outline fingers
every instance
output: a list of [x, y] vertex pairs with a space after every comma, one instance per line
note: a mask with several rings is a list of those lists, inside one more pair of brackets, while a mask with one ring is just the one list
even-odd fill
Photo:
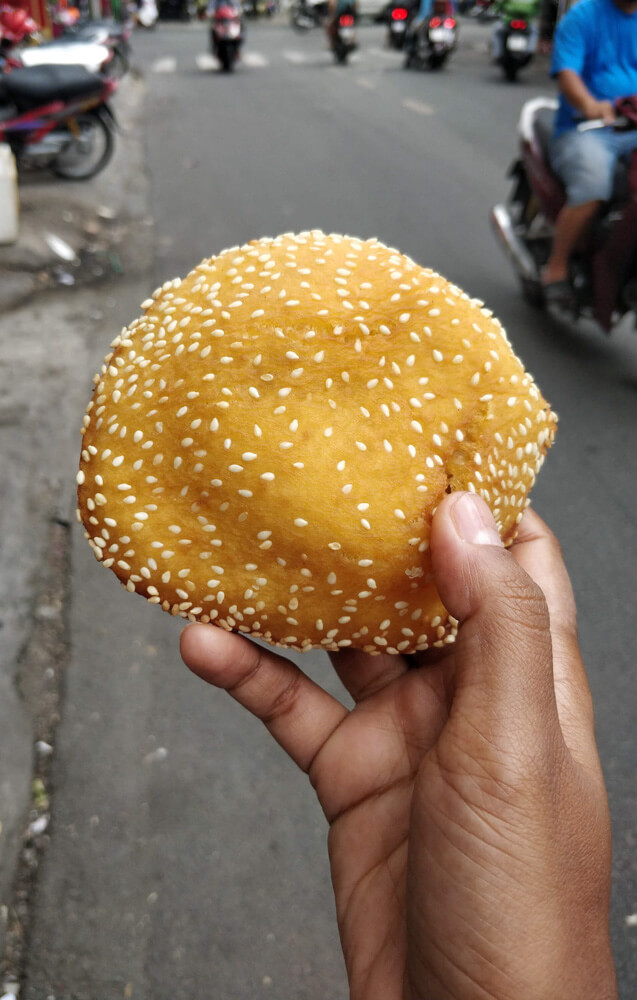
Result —
[[553, 652], [553, 669], [557, 706], [561, 725], [567, 744], [575, 754], [580, 748], [597, 760], [592, 699], [578, 643], [575, 599], [559, 543], [548, 527], [532, 509], [528, 509], [520, 524], [517, 538], [511, 550], [516, 561], [540, 587], [546, 599], [550, 618]]
[[241, 637], [214, 626], [196, 624], [189, 626], [182, 632], [180, 644], [182, 658], [189, 668], [208, 683], [225, 690], [238, 702], [263, 722], [273, 736], [300, 768], [307, 772], [317, 753], [349, 712], [340, 703], [312, 681], [292, 662]]
[[375, 694], [407, 672], [408, 664], [404, 657], [399, 655], [383, 654], [372, 656], [357, 649], [343, 649], [338, 652], [330, 655], [330, 659], [341, 682], [354, 700], [358, 703]]
[[486, 740], [507, 743], [522, 736], [525, 746], [531, 746], [544, 732], [560, 733], [554, 692], [549, 615], [545, 599], [539, 587], [504, 547], [487, 504], [480, 497], [467, 493], [455, 493], [445, 498], [437, 510], [432, 524], [431, 551], [435, 580], [443, 602], [452, 615], [461, 622], [456, 655], [456, 691], [452, 711], [465, 709], [467, 718]]

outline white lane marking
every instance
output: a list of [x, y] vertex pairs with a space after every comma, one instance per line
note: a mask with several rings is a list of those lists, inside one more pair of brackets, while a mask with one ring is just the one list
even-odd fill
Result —
[[240, 57], [243, 64], [252, 68], [261, 68], [269, 66], [269, 61], [264, 56], [257, 52], [248, 51]]
[[355, 80], [356, 84], [364, 89], [371, 90], [376, 90], [376, 84], [368, 78], [364, 77], [356, 77]]
[[307, 61], [307, 57], [303, 53], [296, 51], [288, 50], [284, 50], [282, 53], [283, 58], [289, 62], [298, 65], [303, 64]]
[[177, 61], [175, 57], [169, 56], [165, 57], [159, 58], [152, 63], [151, 68], [152, 72], [162, 74], [175, 73], [177, 68]]
[[209, 53], [200, 53], [194, 58], [198, 69], [201, 71], [209, 71], [217, 69], [219, 66], [218, 60]]
[[402, 107], [421, 115], [430, 116], [435, 114], [435, 109], [430, 105], [425, 102], [409, 98], [402, 101]]

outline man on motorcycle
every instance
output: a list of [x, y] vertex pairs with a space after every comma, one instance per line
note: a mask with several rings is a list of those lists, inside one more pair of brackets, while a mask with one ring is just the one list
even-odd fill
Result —
[[[619, 132], [611, 127], [615, 117], [613, 101], [637, 94], [637, 0], [580, 0], [558, 24], [553, 47], [552, 74], [557, 77], [561, 93], [551, 154], [552, 165], [566, 186], [567, 201], [557, 220], [552, 251], [542, 277], [545, 298], [548, 303], [568, 304], [572, 298], [568, 281], [570, 256], [603, 202], [611, 198], [616, 161], [637, 149], [637, 131]], [[583, 132], [576, 130], [580, 119], [602, 119], [607, 127]]]
[[351, 13], [356, 19], [358, 16], [357, 0], [328, 0], [328, 12], [326, 24], [326, 32], [331, 48], [335, 44], [338, 22], [340, 16], [347, 13]]
[[541, 0], [499, 0], [494, 9], [500, 18], [493, 29], [491, 41], [493, 58], [496, 63], [503, 58], [504, 51], [504, 43], [506, 32], [506, 26], [509, 21], [516, 19], [524, 20], [529, 24], [532, 35], [534, 51], [540, 33], [537, 26], [540, 12]]

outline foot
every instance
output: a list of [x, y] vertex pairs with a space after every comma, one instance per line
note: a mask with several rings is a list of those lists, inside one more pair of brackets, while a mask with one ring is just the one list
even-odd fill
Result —
[[564, 280], [547, 282], [542, 279], [542, 292], [546, 306], [556, 306], [564, 309], [573, 308], [576, 303], [576, 299], [574, 291], [568, 280]]

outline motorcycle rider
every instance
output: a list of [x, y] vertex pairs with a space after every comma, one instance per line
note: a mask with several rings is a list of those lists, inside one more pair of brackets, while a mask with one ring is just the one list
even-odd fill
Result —
[[498, 63], [504, 54], [504, 47], [507, 23], [515, 19], [524, 20], [529, 24], [533, 50], [536, 48], [539, 35], [538, 22], [541, 4], [541, 0], [499, 0], [494, 9], [499, 18], [493, 30], [491, 40], [493, 61]]
[[358, 19], [358, 10], [356, 0], [328, 0], [328, 12], [326, 24], [326, 32], [331, 48], [335, 45], [339, 17], [344, 14], [351, 13], [354, 18]]
[[[615, 168], [619, 158], [629, 156], [637, 147], [637, 131], [619, 132], [611, 128], [615, 117], [613, 101], [637, 94], [637, 0], [580, 0], [559, 23], [554, 41], [551, 73], [557, 78], [561, 94], [551, 152], [552, 166], [565, 184], [568, 199], [557, 219], [552, 251], [541, 278], [546, 302], [568, 306], [572, 300], [572, 292], [568, 281], [570, 255], [591, 223], [601, 204], [611, 198]], [[583, 132], [577, 131], [577, 123], [582, 119], [602, 119], [607, 127]]]
[[454, 0], [420, 0], [415, 18], [411, 22], [406, 41], [407, 44], [414, 44], [416, 35], [418, 34], [420, 28], [426, 23], [435, 15], [442, 17], [455, 17], [455, 5]]

